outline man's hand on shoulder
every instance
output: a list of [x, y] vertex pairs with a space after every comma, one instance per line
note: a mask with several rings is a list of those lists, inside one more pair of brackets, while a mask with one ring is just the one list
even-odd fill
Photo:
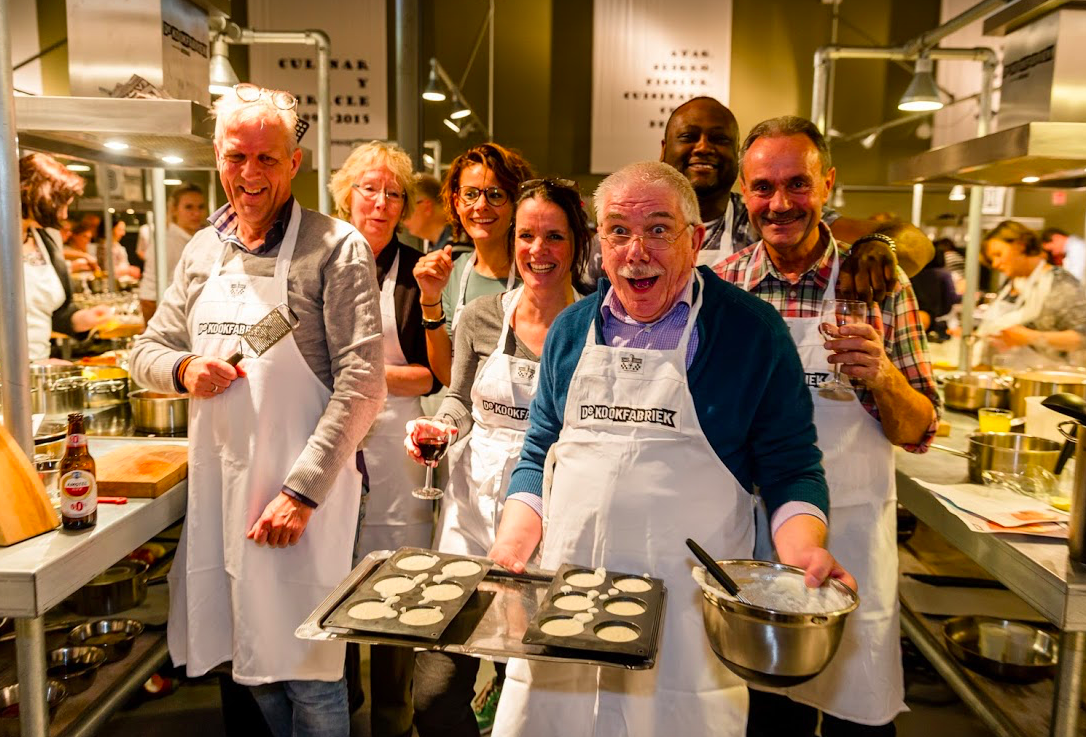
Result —
[[837, 288], [837, 293], [840, 298], [860, 300], [868, 304], [880, 304], [887, 295], [893, 293], [897, 286], [896, 269], [897, 263], [895, 255], [891, 250], [889, 244], [879, 239], [869, 239], [860, 241], [851, 247], [841, 264]]
[[314, 509], [284, 492], [280, 492], [265, 508], [260, 516], [245, 536], [259, 545], [267, 544], [273, 547], [286, 547], [296, 544], [302, 536]]

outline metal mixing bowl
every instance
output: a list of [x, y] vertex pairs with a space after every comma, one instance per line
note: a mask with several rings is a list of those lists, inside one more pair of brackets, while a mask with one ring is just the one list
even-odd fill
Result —
[[144, 625], [137, 620], [127, 619], [101, 619], [79, 625], [70, 631], [68, 639], [73, 646], [90, 646], [101, 648], [105, 653], [107, 662], [116, 662], [127, 656], [131, 650], [135, 640], [144, 630]]
[[[19, 686], [17, 683], [0, 689], [0, 737], [20, 737], [20, 720], [18, 715], [19, 693]], [[67, 691], [63, 685], [50, 679], [47, 683], [46, 695], [50, 718], [51, 720], [58, 705], [67, 696]]]
[[[775, 687], [789, 686], [804, 682], [821, 672], [834, 656], [840, 641], [847, 615], [858, 607], [859, 599], [856, 593], [839, 581], [832, 580], [827, 583], [845, 595], [850, 603], [846, 608], [828, 613], [804, 614], [779, 612], [718, 597], [708, 592], [703, 592], [702, 603], [703, 623], [711, 646], [718, 657], [732, 672], [751, 683]], [[804, 574], [802, 569], [777, 563], [753, 560], [729, 560], [718, 562], [739, 586], [784, 572]]]
[[49, 651], [47, 658], [47, 677], [63, 683], [69, 694], [78, 694], [88, 689], [94, 682], [98, 669], [106, 660], [105, 652], [101, 648], [93, 647], [65, 647]]
[[1030, 624], [981, 616], [967, 616], [948, 620], [943, 627], [944, 640], [952, 655], [969, 668], [995, 679], [1022, 683], [1026, 683], [1052, 677], [1056, 671], [1058, 643], [1053, 635]]

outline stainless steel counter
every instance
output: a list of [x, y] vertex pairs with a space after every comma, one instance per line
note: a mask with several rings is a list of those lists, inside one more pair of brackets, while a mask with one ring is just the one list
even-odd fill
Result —
[[[936, 483], [967, 482], [967, 460], [934, 449], [920, 456], [896, 449], [898, 499], [900, 503], [1061, 629], [1060, 646], [1060, 665], [1056, 683], [1051, 735], [1069, 737], [1076, 734], [1080, 708], [1079, 695], [1086, 641], [1086, 572], [1069, 562], [1066, 541], [1018, 535], [977, 533], [970, 530], [937, 500], [918, 480]], [[936, 440], [941, 444], [965, 450], [967, 435], [977, 429], [976, 418], [949, 410], [944, 418], [951, 424], [952, 436]]]
[[[14, 616], [16, 628], [16, 646], [20, 682], [45, 693], [45, 664], [43, 616], [45, 612], [137, 547], [182, 517], [186, 509], [187, 481], [183, 481], [156, 499], [131, 499], [125, 505], [99, 505], [97, 525], [89, 531], [71, 532], [61, 528], [0, 550], [0, 616]], [[91, 438], [88, 445], [93, 456], [100, 456], [114, 449], [135, 444], [185, 444], [184, 439]], [[23, 737], [46, 737], [47, 719], [37, 718], [28, 721], [36, 727], [22, 730]]]

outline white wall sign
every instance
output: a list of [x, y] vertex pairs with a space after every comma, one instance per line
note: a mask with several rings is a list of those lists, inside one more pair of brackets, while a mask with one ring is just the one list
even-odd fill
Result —
[[[388, 138], [388, 116], [386, 6], [384, 0], [354, 0], [349, 3], [318, 3], [293, 0], [249, 0], [249, 25], [258, 30], [285, 30], [322, 29], [331, 37], [331, 115], [332, 167], [339, 167], [353, 148], [360, 142]], [[262, 86], [289, 90], [299, 98], [299, 115], [312, 124], [301, 145], [312, 149], [316, 147], [317, 89], [316, 55], [313, 46], [277, 45], [250, 45], [251, 82]]]
[[592, 143], [591, 166], [592, 173], [609, 173], [633, 161], [658, 158], [665, 125], [672, 110], [687, 99], [708, 95], [728, 104], [731, 46], [732, 0], [594, 0]]

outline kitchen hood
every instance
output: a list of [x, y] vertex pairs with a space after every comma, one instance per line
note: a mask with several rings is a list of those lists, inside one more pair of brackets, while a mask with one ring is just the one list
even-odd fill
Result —
[[890, 164], [889, 177], [893, 183], [932, 183], [1007, 186], [1027, 184], [1065, 188], [1086, 187], [1086, 123], [1062, 122], [1034, 122], [931, 150]]
[[1075, 188], [1086, 186], [1086, 48], [1086, 3], [1063, 0], [1015, 0], [985, 20], [984, 34], [1003, 37], [1002, 74], [996, 132], [929, 151], [890, 165], [890, 180], [896, 183], [937, 183], [1003, 186], [1024, 185]]
[[160, 167], [176, 169], [211, 169], [215, 167], [213, 145], [214, 122], [208, 108], [188, 100], [140, 99], [117, 99], [101, 97], [72, 97], [28, 96], [14, 98], [16, 125], [20, 146], [113, 165], [135, 167]]

